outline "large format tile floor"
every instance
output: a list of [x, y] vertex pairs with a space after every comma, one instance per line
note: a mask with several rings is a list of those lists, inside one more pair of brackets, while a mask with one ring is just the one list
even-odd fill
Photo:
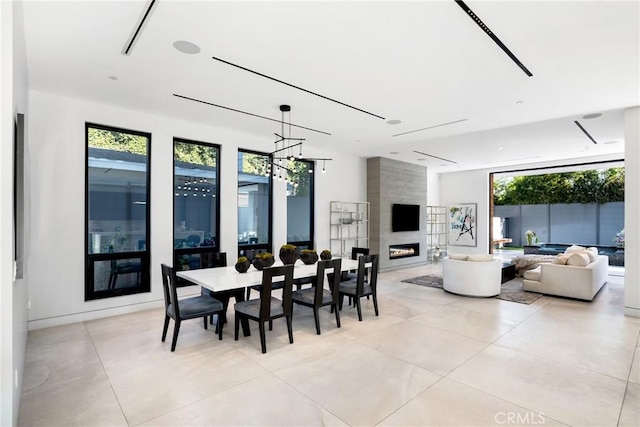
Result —
[[161, 343], [162, 309], [30, 332], [19, 424], [25, 426], [113, 426], [290, 425], [294, 426], [335, 425], [434, 426], [517, 425], [640, 426], [640, 319], [623, 316], [623, 277], [613, 275], [592, 303], [545, 296], [530, 305], [487, 299], [458, 297], [440, 290], [400, 282], [404, 279], [428, 273], [439, 266], [427, 266], [379, 274], [380, 317], [375, 318], [371, 302], [365, 300], [364, 322], [358, 322], [354, 308], [342, 309], [342, 328], [338, 329], [327, 309], [322, 314], [322, 335], [316, 336], [311, 309], [296, 307], [294, 321], [294, 345], [289, 345], [284, 320], [276, 322], [273, 331], [267, 333], [268, 354], [261, 354], [256, 324], [252, 323], [252, 336], [233, 341], [232, 321], [225, 328], [223, 341], [217, 340], [212, 329], [205, 331], [198, 320], [183, 323], [176, 352], [170, 353], [170, 342]]

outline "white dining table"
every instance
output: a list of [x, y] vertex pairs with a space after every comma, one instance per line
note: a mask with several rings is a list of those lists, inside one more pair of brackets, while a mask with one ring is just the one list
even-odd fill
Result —
[[[235, 266], [230, 266], [179, 271], [175, 274], [181, 278], [202, 287], [218, 293], [222, 293], [221, 298], [228, 298], [231, 293], [237, 301], [243, 301], [245, 292], [244, 289], [248, 287], [261, 284], [263, 273], [252, 266], [246, 273], [240, 273], [235, 270]], [[317, 272], [317, 263], [307, 265], [299, 261], [294, 264], [293, 278], [298, 279], [316, 276]], [[359, 261], [343, 258], [341, 265], [341, 271], [357, 270]], [[247, 319], [242, 319], [242, 325], [243, 333], [246, 337], [250, 335], [249, 323]], [[274, 267], [283, 265], [281, 261], [277, 261], [273, 266]]]
[[[176, 272], [177, 276], [192, 283], [196, 284], [215, 292], [228, 291], [258, 285], [262, 283], [262, 271], [258, 270], [252, 266], [246, 273], [240, 273], [235, 270], [235, 266], [232, 266], [181, 271]], [[294, 264], [293, 278], [296, 279], [312, 277], [316, 275], [317, 269], [317, 263], [307, 265], [299, 261]], [[358, 266], [358, 261], [345, 258], [342, 258], [341, 271], [357, 270]], [[273, 266], [283, 266], [282, 262], [278, 261]]]

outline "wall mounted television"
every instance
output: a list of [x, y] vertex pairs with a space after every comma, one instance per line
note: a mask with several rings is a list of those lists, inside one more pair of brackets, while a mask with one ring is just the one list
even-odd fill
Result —
[[392, 204], [392, 232], [409, 231], [418, 231], [420, 228], [420, 205], [402, 204]]

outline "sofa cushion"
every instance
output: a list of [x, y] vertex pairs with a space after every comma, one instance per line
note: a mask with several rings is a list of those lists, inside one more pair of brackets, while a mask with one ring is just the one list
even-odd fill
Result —
[[585, 252], [588, 256], [590, 260], [590, 262], [594, 262], [597, 258], [598, 254], [598, 248], [594, 247], [590, 247], [586, 249]]
[[589, 256], [585, 253], [584, 252], [580, 253], [572, 253], [569, 257], [568, 262], [567, 260], [567, 265], [586, 267], [590, 262]]
[[528, 280], [539, 281], [540, 281], [541, 275], [541, 267], [539, 266], [534, 269], [530, 270], [529, 270], [525, 272], [523, 277]]
[[466, 254], [461, 254], [449, 253], [449, 259], [455, 260], [459, 260], [464, 261], [468, 259], [468, 255]]
[[480, 262], [489, 262], [494, 260], [492, 259], [494, 259], [492, 254], [473, 254], [468, 256], [467, 260], [469, 261]]
[[553, 264], [566, 265], [570, 255], [560, 254], [556, 256], [556, 257], [552, 262]]
[[587, 249], [585, 247], [576, 245], [572, 245], [566, 249], [564, 253], [566, 254], [570, 254], [574, 253], [581, 252], [585, 251]]

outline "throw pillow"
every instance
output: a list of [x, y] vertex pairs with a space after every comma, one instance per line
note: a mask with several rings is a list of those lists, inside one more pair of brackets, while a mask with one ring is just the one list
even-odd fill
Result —
[[598, 254], [598, 249], [595, 247], [590, 247], [585, 250], [585, 253], [589, 256], [590, 262], [594, 262], [597, 258]]
[[583, 267], [587, 266], [590, 263], [588, 255], [584, 253], [574, 253], [569, 256], [567, 263], [567, 265], [569, 265]]
[[553, 264], [566, 265], [569, 258], [569, 256], [568, 255], [560, 254], [556, 256], [556, 257], [552, 262]]
[[582, 252], [586, 250], [586, 248], [582, 246], [574, 245], [573, 245], [566, 249], [564, 253], [568, 255], [573, 253]]
[[449, 253], [449, 259], [456, 260], [466, 261], [468, 259], [468, 255], [466, 254], [461, 254]]
[[473, 254], [468, 256], [467, 260], [469, 261], [480, 262], [489, 262], [494, 260], [492, 259], [494, 259], [492, 254]]

